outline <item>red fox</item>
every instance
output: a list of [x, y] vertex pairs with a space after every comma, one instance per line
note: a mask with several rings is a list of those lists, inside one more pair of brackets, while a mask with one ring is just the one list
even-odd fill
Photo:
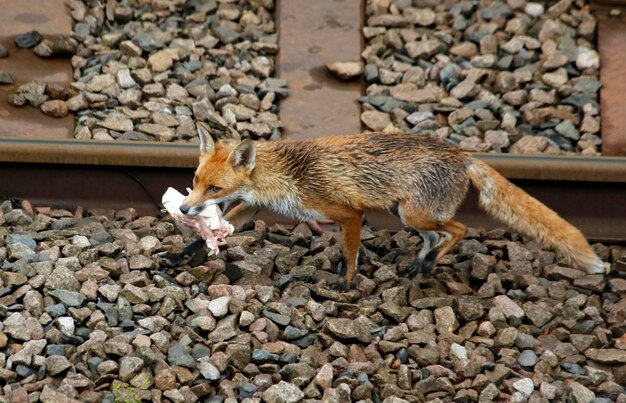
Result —
[[467, 233], [467, 227], [453, 218], [467, 194], [470, 183], [479, 191], [479, 205], [490, 215], [520, 233], [535, 239], [556, 250], [589, 273], [605, 273], [606, 267], [579, 231], [546, 206], [511, 183], [488, 165], [438, 139], [410, 134], [387, 134], [378, 132], [325, 137], [301, 141], [282, 140], [270, 142], [243, 141], [237, 144], [227, 144], [213, 139], [203, 123], [197, 123], [201, 154], [193, 181], [193, 191], [188, 195], [180, 209], [184, 214], [195, 215], [208, 205], [236, 201], [243, 202], [227, 212], [225, 218], [238, 228], [249, 220], [262, 206], [300, 220], [332, 220], [340, 226], [343, 237], [343, 259], [345, 264], [341, 288], [349, 287], [357, 269], [360, 234], [364, 209], [387, 210], [400, 218], [403, 224], [418, 230], [424, 242], [408, 275], [429, 274], [440, 258], [450, 251]]

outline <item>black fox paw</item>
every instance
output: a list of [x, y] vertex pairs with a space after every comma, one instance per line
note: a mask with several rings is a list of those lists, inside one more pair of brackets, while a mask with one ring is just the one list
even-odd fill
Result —
[[170, 268], [178, 267], [183, 264], [187, 257], [183, 254], [164, 253], [157, 257], [158, 266], [160, 270], [164, 270]]
[[344, 292], [348, 291], [348, 288], [346, 283], [344, 282], [340, 282], [330, 285], [330, 289], [331, 289], [334, 291], [340, 292]]
[[330, 285], [330, 289], [334, 291], [341, 292], [347, 292], [355, 288], [354, 284], [350, 282], [348, 282], [344, 279], [340, 279], [337, 283]]
[[422, 259], [416, 259], [412, 265], [408, 275], [410, 279], [414, 279], [419, 273], [424, 277], [431, 277], [433, 273], [433, 266], [430, 262], [421, 260]]
[[343, 256], [338, 263], [337, 266], [337, 274], [342, 277], [343, 277], [346, 275], [347, 271], [347, 266], [344, 259], [343, 260]]
[[417, 257], [413, 263], [409, 272], [409, 276], [412, 280], [417, 274], [421, 274], [424, 277], [431, 277], [433, 273], [433, 269], [435, 265], [435, 262], [438, 250], [434, 249], [428, 252], [424, 258]]

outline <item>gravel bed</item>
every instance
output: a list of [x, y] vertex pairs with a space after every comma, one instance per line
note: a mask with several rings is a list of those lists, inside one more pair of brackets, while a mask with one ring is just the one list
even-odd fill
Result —
[[[71, 56], [75, 79], [69, 90], [51, 88], [44, 83], [30, 83], [20, 86], [9, 101], [15, 105], [31, 104], [51, 116], [64, 117], [70, 112], [77, 114], [77, 123], [74, 136], [79, 139], [111, 140], [115, 139], [184, 142], [197, 140], [195, 121], [204, 121], [210, 124], [216, 136], [231, 138], [276, 139], [280, 137], [281, 123], [277, 116], [277, 102], [287, 95], [286, 82], [273, 78], [275, 58], [278, 49], [273, 0], [216, 1], [157, 0], [151, 1], [129, 0], [113, 1], [67, 0], [74, 23], [73, 36], [44, 39], [36, 32], [24, 34], [21, 40], [25, 48], [33, 48], [33, 52], [42, 57]], [[0, 75], [0, 82], [11, 79]]]
[[276, 102], [286, 95], [285, 83], [272, 78], [276, 54], [278, 49], [273, 0], [219, 1], [178, 1], [162, 0], [142, 2], [130, 1], [108, 1], [105, 6], [89, 8], [82, 2], [76, 2], [72, 15], [75, 21], [74, 32], [86, 51], [73, 59], [77, 82], [72, 85], [81, 91], [76, 103], [88, 109], [78, 114], [77, 138], [90, 138], [172, 141], [186, 141], [197, 138], [194, 121], [208, 121], [216, 135], [235, 139], [246, 138], [279, 138], [281, 125], [276, 114]]
[[430, 0], [366, 0], [366, 25], [363, 30], [367, 48], [361, 53], [365, 64], [364, 74], [367, 85], [366, 96], [361, 98], [364, 109], [360, 118], [366, 128], [372, 130], [398, 130], [437, 136], [468, 151], [491, 152], [599, 155], [601, 143], [598, 95], [601, 84], [599, 80], [599, 56], [596, 50], [597, 20], [588, 10], [588, 0], [557, 0], [530, 2], [523, 0], [446, 1]]
[[409, 281], [403, 274], [419, 250], [421, 239], [413, 233], [363, 230], [362, 259], [355, 289], [343, 294], [330, 289], [340, 254], [336, 234], [313, 235], [305, 223], [292, 228], [256, 222], [230, 238], [216, 257], [199, 256], [178, 268], [160, 272], [157, 262], [161, 253], [178, 251], [191, 239], [168, 217], [138, 217], [132, 209], [111, 212], [48, 210], [33, 213], [29, 206], [6, 201], [0, 205], [0, 374], [0, 402], [136, 402], [140, 401], [169, 402], [273, 402], [324, 401], [328, 402], [509, 401], [626, 402], [626, 247], [593, 245], [603, 259], [614, 263], [611, 276], [589, 275], [564, 265], [557, 255], [504, 230], [472, 230], [451, 254], [446, 256], [434, 278]]

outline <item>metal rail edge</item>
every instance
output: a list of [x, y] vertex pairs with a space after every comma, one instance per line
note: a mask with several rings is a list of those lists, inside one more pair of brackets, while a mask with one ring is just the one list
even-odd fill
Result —
[[[198, 147], [194, 144], [122, 141], [66, 140], [37, 140], [4, 138], [0, 140], [0, 162], [9, 163], [96, 165], [138, 167], [185, 168], [195, 168], [198, 160]], [[626, 157], [593, 157], [574, 155], [527, 155], [484, 153], [472, 153], [475, 157], [486, 162], [506, 177], [512, 179], [607, 182], [626, 183]]]

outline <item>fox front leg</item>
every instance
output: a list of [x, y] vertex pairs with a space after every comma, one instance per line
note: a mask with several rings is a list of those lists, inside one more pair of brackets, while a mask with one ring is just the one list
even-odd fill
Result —
[[362, 212], [352, 210], [350, 214], [335, 221], [339, 223], [343, 237], [343, 258], [345, 265], [339, 273], [342, 277], [341, 281], [335, 288], [340, 291], [348, 291], [357, 271], [359, 246], [360, 246], [360, 235], [362, 223]]
[[240, 203], [231, 209], [226, 213], [224, 217], [227, 221], [231, 223], [235, 229], [236, 232], [247, 223], [253, 219], [255, 215], [259, 212], [260, 208], [255, 206], [250, 206], [244, 202], [240, 202]]
[[185, 247], [181, 252], [177, 253], [166, 253], [160, 256], [159, 262], [160, 270], [162, 271], [168, 268], [172, 268], [181, 266], [184, 263], [192, 259], [201, 248], [205, 245], [205, 241], [200, 237]]

